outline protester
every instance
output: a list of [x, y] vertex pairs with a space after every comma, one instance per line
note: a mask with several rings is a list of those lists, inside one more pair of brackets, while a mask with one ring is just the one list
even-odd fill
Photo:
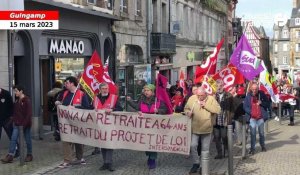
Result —
[[2, 163], [9, 163], [13, 162], [14, 154], [16, 149], [17, 143], [19, 136], [20, 130], [19, 126], [23, 126], [23, 130], [27, 149], [27, 154], [25, 160], [25, 162], [29, 162], [33, 160], [32, 151], [31, 129], [32, 121], [32, 105], [30, 100], [29, 97], [24, 94], [24, 88], [21, 86], [17, 85], [13, 87], [16, 96], [16, 100], [14, 104], [13, 111], [12, 119], [13, 123], [13, 131], [11, 137], [10, 145], [9, 148], [9, 152], [4, 159], [1, 159]]
[[[64, 91], [63, 96], [61, 101], [56, 101], [55, 104], [57, 105], [61, 105], [68, 106], [71, 108], [91, 109], [90, 104], [88, 98], [85, 93], [80, 90], [77, 88], [78, 84], [77, 80], [75, 77], [69, 76], [71, 77], [67, 77], [65, 81], [65, 85], [66, 91]], [[86, 162], [83, 158], [83, 145], [81, 144], [67, 142], [63, 142], [63, 150], [64, 162], [59, 165], [58, 167], [63, 168], [68, 167], [71, 165], [82, 164], [82, 165], [86, 164]], [[73, 161], [72, 155], [73, 153], [73, 145], [75, 146], [76, 154], [76, 160]]]
[[50, 114], [51, 120], [51, 127], [54, 127], [54, 131], [53, 135], [56, 141], [59, 141], [60, 139], [58, 124], [57, 108], [56, 107], [55, 102], [57, 101], [59, 93], [63, 90], [62, 87], [62, 83], [60, 81], [56, 81], [54, 84], [52, 89], [47, 93], [48, 99], [48, 110]]
[[204, 156], [209, 156], [209, 151], [211, 138], [211, 134], [213, 130], [213, 123], [215, 119], [214, 114], [220, 114], [221, 110], [220, 106], [214, 97], [208, 95], [203, 87], [199, 87], [197, 91], [197, 95], [194, 95], [190, 97], [184, 109], [188, 117], [192, 118], [192, 129], [191, 150], [191, 154], [193, 162], [193, 165], [189, 173], [196, 173], [200, 165], [200, 158], [198, 155], [197, 150], [198, 144], [198, 140], [201, 139], [201, 153], [205, 154], [200, 156], [205, 160], [210, 158]]
[[[121, 111], [123, 110], [118, 100], [118, 99], [117, 95], [111, 94], [109, 92], [109, 87], [107, 83], [101, 83], [99, 86], [99, 93], [94, 99], [93, 105], [95, 110], [105, 110], [106, 115], [107, 114], [109, 114], [113, 111]], [[112, 162], [113, 150], [111, 149], [102, 148], [101, 150], [104, 164], [101, 166], [99, 170], [105, 170], [114, 171], [112, 164]]]
[[[13, 129], [13, 125], [12, 122], [11, 117], [13, 113], [13, 102], [12, 97], [8, 91], [4, 89], [0, 88], [0, 140], [1, 138], [2, 132], [2, 128], [3, 128], [7, 135], [10, 140], [11, 140], [12, 133]], [[17, 150], [15, 156], [17, 156], [18, 158], [19, 153]]]
[[172, 103], [173, 111], [178, 112], [176, 113], [183, 112], [183, 105], [184, 101], [183, 90], [182, 88], [178, 88], [176, 91], [176, 94], [172, 97], [171, 101]]
[[[160, 100], [156, 100], [155, 93], [155, 86], [152, 84], [148, 84], [144, 86], [144, 90], [143, 91], [144, 95], [142, 97], [138, 102], [138, 104], [133, 103], [130, 97], [127, 97], [128, 103], [131, 106], [135, 109], [142, 113], [153, 114], [166, 114], [167, 112], [167, 108], [165, 104], [161, 101]], [[148, 157], [148, 162], [147, 160], [148, 168], [151, 169], [155, 169], [156, 167], [157, 152], [148, 152], [147, 150], [146, 154]]]
[[227, 125], [232, 123], [233, 113], [234, 115], [233, 97], [231, 94], [224, 91], [224, 85], [222, 81], [217, 82], [217, 88], [216, 99], [219, 104], [220, 104], [221, 110], [220, 114], [218, 114], [216, 120], [213, 131], [214, 139], [216, 144], [217, 154], [214, 159], [222, 159], [225, 155], [225, 151], [228, 150], [227, 128]]
[[[234, 113], [234, 117], [233, 117], [235, 121], [235, 132], [237, 136], [237, 139], [236, 144], [239, 145], [237, 146], [242, 145], [242, 129], [243, 121], [245, 116], [245, 112], [243, 108], [243, 104], [245, 96], [245, 94], [244, 90], [240, 90], [239, 88], [233, 87], [232, 88], [229, 92], [232, 94], [233, 98]], [[246, 120], [245, 123], [243, 124], [246, 124]]]
[[293, 86], [290, 86], [287, 91], [288, 95], [290, 95], [294, 97], [295, 97], [295, 98], [290, 98], [286, 101], [288, 101], [289, 108], [288, 106], [289, 113], [289, 115], [290, 123], [287, 125], [291, 126], [294, 126], [294, 112], [296, 104], [296, 92], [297, 93], [292, 87]]
[[258, 90], [258, 85], [254, 82], [250, 87], [250, 91], [246, 96], [243, 106], [247, 117], [250, 118], [250, 125], [251, 143], [251, 147], [249, 153], [251, 155], [255, 154], [256, 134], [256, 128], [258, 128], [259, 135], [260, 139], [259, 140], [262, 152], [266, 152], [265, 142], [264, 129], [264, 120], [268, 120], [268, 113], [266, 109], [268, 108], [269, 104], [269, 102], [266, 96], [263, 92]]

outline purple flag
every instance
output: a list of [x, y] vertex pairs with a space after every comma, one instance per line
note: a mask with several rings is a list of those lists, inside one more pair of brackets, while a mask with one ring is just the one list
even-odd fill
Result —
[[254, 52], [245, 35], [242, 35], [241, 39], [240, 40], [231, 57], [230, 62], [237, 67], [238, 70], [242, 73], [245, 78], [249, 80], [253, 80], [258, 74], [264, 70], [262, 65], [261, 64], [261, 60], [256, 57]]
[[168, 109], [167, 114], [172, 114], [173, 112], [173, 110], [170, 98], [166, 90], [168, 80], [167, 77], [164, 76], [160, 74], [157, 75], [156, 86], [156, 98], [161, 101], [164, 102], [167, 108]]

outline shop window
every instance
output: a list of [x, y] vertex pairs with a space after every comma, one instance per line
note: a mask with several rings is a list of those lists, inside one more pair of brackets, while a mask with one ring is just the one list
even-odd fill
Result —
[[84, 70], [84, 58], [56, 58], [55, 61], [55, 80], [63, 82], [67, 77], [72, 76], [77, 77], [79, 78]]

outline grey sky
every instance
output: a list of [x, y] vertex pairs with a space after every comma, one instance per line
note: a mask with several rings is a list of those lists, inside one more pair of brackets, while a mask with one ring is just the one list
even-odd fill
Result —
[[238, 0], [238, 2], [236, 12], [236, 17], [241, 17], [243, 21], [244, 20], [251, 20], [253, 21], [255, 26], [259, 27], [260, 25], [264, 26], [266, 32], [269, 37], [272, 37], [273, 31], [272, 33], [272, 29], [276, 19], [280, 16], [287, 18], [290, 18], [292, 9], [293, 0]]

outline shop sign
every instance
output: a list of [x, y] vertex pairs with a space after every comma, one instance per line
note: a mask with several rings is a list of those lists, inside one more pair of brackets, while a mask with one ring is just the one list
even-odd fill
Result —
[[56, 54], [83, 54], [84, 52], [84, 42], [80, 40], [62, 40], [52, 39], [50, 40], [49, 53]]

